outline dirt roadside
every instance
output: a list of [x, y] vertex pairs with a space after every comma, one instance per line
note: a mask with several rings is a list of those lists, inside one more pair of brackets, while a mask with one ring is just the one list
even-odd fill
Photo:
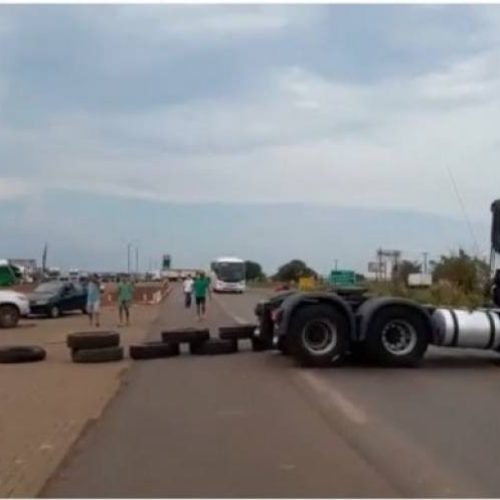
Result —
[[[77, 314], [55, 319], [29, 319], [21, 322], [16, 329], [0, 330], [0, 346], [15, 344], [21, 345], [34, 344], [42, 345], [47, 351], [47, 358], [44, 362], [14, 365], [0, 364], [0, 471], [0, 497], [35, 497], [48, 478], [56, 469], [75, 440], [93, 419], [97, 419], [120, 385], [123, 375], [131, 365], [129, 358], [119, 362], [94, 365], [81, 365], [72, 363], [65, 342], [66, 336], [69, 332], [88, 329], [88, 319], [83, 315]], [[160, 305], [133, 305], [131, 326], [118, 328], [116, 307], [102, 307], [101, 330], [114, 330], [120, 332], [123, 347], [142, 340], [158, 314]]]

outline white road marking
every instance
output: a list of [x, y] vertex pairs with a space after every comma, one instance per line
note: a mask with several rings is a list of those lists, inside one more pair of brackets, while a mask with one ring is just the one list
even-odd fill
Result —
[[214, 298], [214, 299], [227, 315], [231, 317], [236, 323], [241, 324], [245, 324], [250, 322], [246, 320], [237, 315], [235, 315], [225, 303], [218, 297], [215, 294], [211, 296]]
[[328, 401], [338, 408], [349, 420], [358, 425], [365, 425], [368, 421], [368, 419], [364, 412], [345, 396], [315, 374], [311, 372], [299, 372], [299, 376], [320, 396], [323, 401]]

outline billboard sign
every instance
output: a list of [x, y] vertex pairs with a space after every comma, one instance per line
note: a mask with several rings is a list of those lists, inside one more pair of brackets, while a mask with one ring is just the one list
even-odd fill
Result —
[[171, 256], [168, 254], [164, 254], [162, 258], [162, 270], [165, 271], [170, 269], [171, 265]]

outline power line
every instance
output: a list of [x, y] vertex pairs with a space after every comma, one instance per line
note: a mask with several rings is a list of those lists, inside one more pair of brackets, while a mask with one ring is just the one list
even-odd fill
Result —
[[465, 205], [459, 191], [454, 177], [450, 168], [446, 166], [453, 187], [461, 208], [463, 216], [468, 226], [475, 247], [476, 255], [479, 256], [480, 252], [478, 243], [473, 227], [469, 218], [466, 211]]

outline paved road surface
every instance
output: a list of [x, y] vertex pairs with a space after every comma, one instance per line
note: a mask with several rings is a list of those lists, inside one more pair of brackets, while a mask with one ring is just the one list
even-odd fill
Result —
[[[496, 429], [500, 416], [500, 369], [494, 356], [481, 353], [467, 354], [445, 351], [432, 353], [422, 368], [415, 370], [394, 370], [359, 367], [325, 370], [299, 370], [289, 360], [277, 354], [245, 352], [230, 356], [201, 358], [186, 356], [175, 359], [137, 363], [131, 371], [129, 383], [109, 407], [104, 416], [80, 442], [64, 466], [43, 492], [46, 497], [289, 497], [500, 496], [500, 476], [496, 468], [500, 447], [500, 437]], [[210, 327], [253, 319], [252, 309], [260, 293], [253, 292], [240, 296], [219, 296], [212, 304], [207, 322]], [[182, 309], [180, 292], [171, 296], [151, 334], [156, 337], [161, 328], [194, 324], [192, 315]]]

